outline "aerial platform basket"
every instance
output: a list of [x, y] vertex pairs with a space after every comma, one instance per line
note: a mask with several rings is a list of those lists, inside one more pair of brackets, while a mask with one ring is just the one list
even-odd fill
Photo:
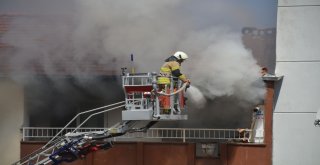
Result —
[[125, 120], [185, 120], [187, 119], [185, 103], [184, 90], [187, 84], [184, 84], [179, 80], [172, 78], [171, 85], [159, 86], [157, 83], [157, 73], [143, 73], [133, 74], [125, 73], [122, 77], [123, 88], [125, 95], [125, 110], [122, 111], [122, 119]]

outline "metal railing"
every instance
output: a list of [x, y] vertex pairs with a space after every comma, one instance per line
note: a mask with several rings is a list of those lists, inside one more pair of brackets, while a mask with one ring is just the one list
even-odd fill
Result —
[[[254, 132], [250, 129], [246, 129], [239, 132], [239, 129], [209, 129], [201, 128], [203, 129], [197, 128], [151, 128], [145, 132], [140, 132], [128, 133], [122, 136], [117, 137], [112, 140], [116, 141], [120, 141], [125, 139], [128, 140], [136, 138], [143, 139], [147, 141], [149, 139], [163, 139], [161, 140], [168, 139], [177, 140], [185, 142], [189, 140], [211, 140], [228, 141], [232, 141], [249, 142], [247, 141], [258, 143], [263, 143], [264, 137], [253, 137]], [[63, 128], [51, 127], [22, 127], [22, 141], [48, 141], [58, 133]], [[76, 132], [80, 132], [103, 131], [108, 129], [106, 128], [79, 128]], [[74, 131], [75, 128], [67, 128], [61, 132], [58, 136], [66, 135], [66, 133]]]
[[[72, 132], [77, 128], [75, 127], [69, 127], [62, 130], [62, 127], [23, 127], [22, 130], [22, 141], [47, 141], [57, 135], [59, 137], [60, 137], [70, 132]], [[77, 132], [85, 132], [98, 131], [102, 131], [106, 129], [107, 128], [81, 128], [77, 129]]]

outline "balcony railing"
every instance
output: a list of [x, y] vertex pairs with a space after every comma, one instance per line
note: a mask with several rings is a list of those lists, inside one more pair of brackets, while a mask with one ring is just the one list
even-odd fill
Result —
[[[244, 142], [253, 141], [256, 143], [263, 143], [263, 136], [257, 137], [252, 137], [258, 133], [256, 133], [249, 129], [245, 129], [241, 131], [238, 129], [216, 129], [194, 128], [151, 128], [145, 132], [140, 132], [128, 133], [122, 136], [117, 137], [113, 139], [115, 141], [128, 140], [137, 138], [148, 141], [148, 139], [156, 139], [165, 140], [163, 139], [179, 140], [185, 142], [189, 140], [208, 140], [231, 141], [239, 141]], [[54, 127], [22, 127], [22, 141], [48, 141], [58, 133], [62, 128]], [[109, 128], [81, 128], [76, 130], [78, 132], [103, 131]], [[68, 132], [72, 132], [75, 128], [67, 128], [57, 136], [62, 136]], [[264, 133], [260, 131], [259, 135], [263, 135]]]

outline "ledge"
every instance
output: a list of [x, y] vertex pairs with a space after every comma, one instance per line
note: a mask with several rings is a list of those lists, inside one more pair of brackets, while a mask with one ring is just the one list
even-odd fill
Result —
[[284, 76], [279, 76], [268, 74], [263, 76], [262, 75], [262, 80], [267, 81], [277, 81], [281, 80]]
[[266, 143], [248, 143], [234, 142], [229, 142], [225, 144], [229, 145], [233, 145], [244, 146], [250, 146], [265, 147], [266, 145]]

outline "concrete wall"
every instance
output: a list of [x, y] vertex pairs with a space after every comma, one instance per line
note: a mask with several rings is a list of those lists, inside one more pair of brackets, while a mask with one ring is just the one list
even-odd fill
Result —
[[275, 101], [276, 101], [273, 117], [273, 165], [279, 165], [288, 164], [292, 165], [309, 164], [320, 164], [320, 158], [317, 154], [320, 147], [320, 143], [318, 139], [320, 136], [320, 129], [313, 125], [317, 111], [320, 107], [320, 82], [319, 84], [320, 76], [320, 27], [320, 1], [316, 0], [278, 0], [277, 37], [276, 56], [276, 75], [284, 75], [284, 79], [280, 82], [276, 84], [277, 93]]
[[6, 79], [0, 78], [0, 139], [1, 137], [0, 144], [1, 151], [0, 158], [0, 164], [10, 164], [20, 159], [20, 146], [19, 142], [21, 139], [20, 129], [23, 123], [24, 115], [24, 98], [23, 89], [19, 86], [11, 81]]

